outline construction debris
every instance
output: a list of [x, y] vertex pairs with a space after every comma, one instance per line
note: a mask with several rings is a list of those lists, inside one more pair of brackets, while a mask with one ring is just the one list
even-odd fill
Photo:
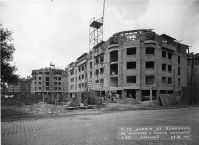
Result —
[[55, 114], [60, 113], [64, 111], [64, 107], [63, 106], [59, 106], [43, 103], [45, 102], [40, 102], [40, 103], [32, 105], [31, 104], [30, 111], [31, 113], [40, 115]]

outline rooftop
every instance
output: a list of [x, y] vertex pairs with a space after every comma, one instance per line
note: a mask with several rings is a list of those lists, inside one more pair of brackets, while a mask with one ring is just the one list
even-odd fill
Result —
[[160, 35], [162, 38], [172, 41], [176, 40], [176, 39], [168, 35], [164, 34]]
[[150, 32], [152, 32], [153, 29], [135, 29], [137, 30], [132, 30], [122, 31], [114, 34], [113, 36], [122, 36], [128, 34], [140, 34]]

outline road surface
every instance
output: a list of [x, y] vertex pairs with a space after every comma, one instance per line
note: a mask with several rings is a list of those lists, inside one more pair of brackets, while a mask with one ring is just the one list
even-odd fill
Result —
[[[163, 110], [143, 110], [129, 111], [109, 113], [94, 115], [82, 115], [66, 116], [37, 119], [30, 119], [14, 121], [7, 121], [1, 123], [1, 139], [3, 145], [199, 145], [199, 107], [192, 107], [188, 108], [184, 108]], [[171, 125], [169, 126], [178, 125], [192, 125], [192, 139], [190, 140], [171, 141], [165, 140], [155, 140], [151, 141], [135, 140], [119, 140], [117, 135], [118, 127], [123, 126], [157, 126], [163, 125], [164, 126]]]

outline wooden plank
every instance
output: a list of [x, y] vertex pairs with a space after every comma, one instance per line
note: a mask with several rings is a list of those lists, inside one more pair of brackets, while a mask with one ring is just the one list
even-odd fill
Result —
[[169, 105], [176, 105], [177, 103], [176, 99], [174, 95], [170, 94], [169, 96], [168, 94]]
[[173, 96], [172, 95], [168, 95], [169, 101], [169, 105], [174, 105], [175, 103], [173, 99]]
[[164, 95], [160, 95], [160, 99], [163, 105], [163, 106], [167, 106], [166, 102], [165, 101]]
[[167, 106], [171, 105], [170, 104], [168, 95], [165, 95], [164, 100], [165, 98], [166, 106]]

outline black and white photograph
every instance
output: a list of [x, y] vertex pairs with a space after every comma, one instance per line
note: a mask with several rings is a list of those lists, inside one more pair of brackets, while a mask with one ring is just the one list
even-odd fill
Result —
[[1, 145], [8, 145], [199, 145], [199, 0], [0, 0], [0, 38], [1, 60], [1, 86], [0, 90], [1, 100]]

